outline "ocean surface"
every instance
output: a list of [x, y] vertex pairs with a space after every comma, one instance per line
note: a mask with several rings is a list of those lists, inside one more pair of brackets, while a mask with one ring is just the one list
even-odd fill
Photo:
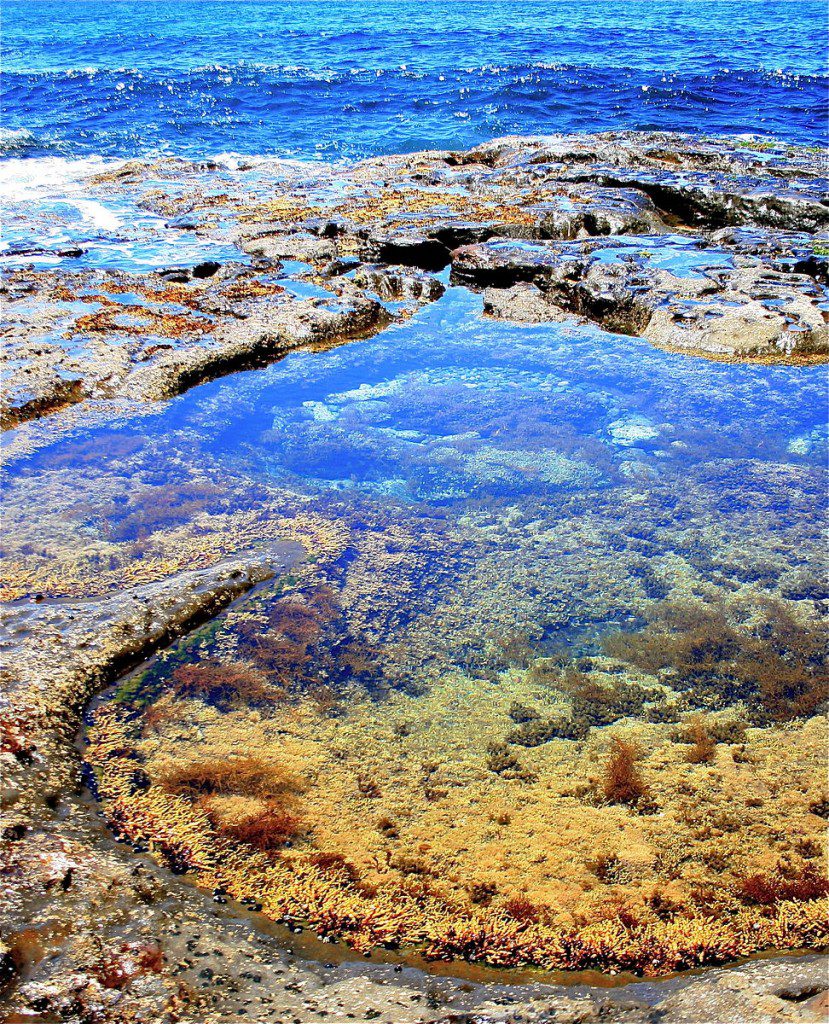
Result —
[[755, 133], [816, 146], [826, 143], [827, 20], [822, 0], [627, 0], [617, 4], [599, 0], [480, 2], [421, 0], [250, 2], [98, 2], [94, 0], [6, 0], [4, 6], [2, 143], [4, 155], [120, 158], [162, 154], [205, 156], [226, 152], [331, 159], [432, 148], [466, 148], [499, 134], [615, 129], [664, 129], [713, 133]]

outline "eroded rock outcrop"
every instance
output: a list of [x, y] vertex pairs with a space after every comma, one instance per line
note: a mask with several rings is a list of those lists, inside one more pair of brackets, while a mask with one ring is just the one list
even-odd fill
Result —
[[[640, 334], [666, 348], [730, 358], [803, 359], [827, 352], [827, 282], [829, 209], [824, 155], [804, 148], [656, 133], [606, 133], [580, 136], [505, 137], [463, 153], [427, 152], [326, 167], [266, 161], [234, 166], [169, 159], [146, 164], [134, 161], [90, 181], [90, 192], [102, 201], [115, 194], [166, 218], [167, 226], [192, 238], [219, 236], [237, 247], [238, 261], [209, 260], [143, 273], [74, 269], [85, 247], [61, 249], [59, 267], [11, 271], [3, 287], [8, 321], [3, 334], [6, 385], [2, 420], [7, 427], [89, 399], [120, 398], [139, 401], [169, 396], [210, 377], [277, 359], [294, 348], [364, 336], [442, 294], [443, 285], [431, 275], [451, 264], [453, 280], [478, 288], [509, 289], [524, 281], [544, 293], [488, 291], [485, 305], [495, 315], [523, 321], [558, 319], [549, 308], [595, 320], [610, 331]], [[20, 264], [45, 252], [21, 243], [15, 257]], [[694, 273], [681, 269], [689, 248], [696, 253]]]
[[293, 280], [281, 283], [278, 264], [253, 270], [242, 265], [226, 265], [210, 274], [159, 272], [142, 275], [97, 270], [72, 274], [17, 272], [6, 281], [7, 321], [4, 343], [7, 364], [2, 411], [3, 422], [7, 426], [88, 398], [118, 398], [148, 400], [170, 397], [198, 383], [232, 371], [266, 364], [297, 348], [343, 341], [375, 333], [391, 319], [382, 305], [345, 280], [337, 281], [329, 292], [306, 297], [292, 290]]
[[[724, 250], [690, 250], [700, 261], [693, 272], [679, 273], [654, 265], [652, 247], [618, 250], [612, 242], [536, 243], [489, 242], [457, 249], [452, 258], [453, 280], [475, 287], [487, 288], [486, 308], [509, 319], [513, 302], [495, 299], [497, 289], [514, 289], [520, 282], [537, 290], [536, 320], [546, 319], [544, 304], [585, 317], [612, 331], [642, 336], [664, 348], [718, 356], [747, 357], [760, 355], [807, 356], [829, 350], [825, 290], [806, 274], [771, 269], [757, 260], [734, 258]], [[517, 319], [527, 318], [523, 306]]]

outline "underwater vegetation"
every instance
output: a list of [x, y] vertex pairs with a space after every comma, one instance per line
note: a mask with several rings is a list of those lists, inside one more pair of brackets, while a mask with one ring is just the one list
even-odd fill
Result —
[[[163, 791], [190, 799], [204, 811], [220, 835], [260, 851], [269, 852], [280, 848], [301, 829], [301, 820], [296, 812], [297, 796], [305, 788], [302, 780], [274, 764], [268, 764], [255, 757], [240, 757], [221, 762], [198, 762], [166, 770], [158, 782]], [[212, 809], [211, 797], [254, 797], [259, 803], [236, 820], [226, 821]]]
[[[708, 366], [672, 380], [655, 352], [608, 362], [609, 340], [480, 326], [474, 309], [453, 323], [450, 306], [415, 331], [340, 349], [204, 387], [143, 424], [140, 439], [108, 433], [54, 447], [15, 485], [12, 594], [78, 595], [215, 561], [233, 551], [288, 538], [302, 544], [308, 557], [286, 577], [259, 588], [190, 640], [122, 684], [93, 712], [87, 758], [115, 833], [203, 884], [369, 953], [376, 946], [413, 945], [432, 957], [482, 959], [494, 964], [662, 972], [770, 948], [815, 947], [825, 942], [824, 816], [826, 640], [816, 616], [825, 597], [810, 565], [819, 547], [812, 513], [821, 493], [820, 443], [809, 416], [765, 370], [717, 376]], [[35, 531], [27, 510], [49, 493]]]
[[663, 673], [675, 689], [686, 693], [696, 706], [715, 709], [739, 702], [745, 705], [749, 721], [760, 726], [814, 715], [829, 699], [829, 632], [824, 624], [800, 619], [784, 602], [768, 598], [761, 601], [662, 602], [650, 611], [647, 627], [636, 633], [619, 633], [604, 640], [605, 651], [649, 673]]
[[313, 652], [314, 646], [321, 642], [325, 628], [337, 617], [339, 611], [334, 593], [330, 588], [322, 588], [310, 594], [291, 594], [274, 602], [268, 611], [264, 621], [252, 618], [241, 621], [236, 628], [240, 653], [258, 665], [270, 678], [287, 687], [300, 685], [304, 682], [313, 682], [319, 678], [319, 669]]
[[276, 766], [267, 764], [255, 757], [230, 758], [223, 762], [198, 762], [167, 770], [161, 780], [161, 788], [171, 793], [194, 798], [215, 795], [229, 795], [254, 796], [263, 799], [274, 799], [297, 788], [299, 782]]
[[222, 488], [207, 481], [180, 481], [136, 488], [130, 496], [129, 504], [124, 507], [122, 515], [112, 516], [106, 524], [105, 533], [111, 541], [145, 540], [152, 534], [189, 521], [200, 512], [215, 507], [224, 495]]
[[680, 734], [680, 739], [684, 740], [689, 743], [691, 748], [687, 755], [688, 762], [694, 764], [711, 763], [714, 759], [716, 751], [717, 740], [704, 720], [700, 717], [695, 717], [689, 724], [684, 734]]
[[782, 870], [770, 875], [756, 874], [742, 879], [737, 886], [737, 893], [740, 900], [750, 905], [771, 906], [787, 900], [795, 900], [806, 901], [818, 899], [829, 894], [829, 880], [813, 865], [809, 864], [799, 872], [786, 875]]
[[[365, 953], [375, 946], [417, 945], [430, 958], [484, 960], [493, 964], [582, 969], [594, 967], [657, 974], [687, 966], [723, 962], [761, 947], [789, 948], [826, 942], [827, 880], [815, 865], [744, 876], [734, 882], [727, 908], [683, 905], [653, 891], [651, 907], [612, 902], [596, 919], [566, 926], [559, 922], [553, 907], [513, 892], [503, 901], [497, 883], [472, 883], [463, 901], [449, 894], [424, 857], [399, 854], [396, 863], [403, 880], [397, 886], [371, 884], [348, 858], [336, 851], [294, 849], [292, 842], [310, 826], [285, 805], [285, 799], [297, 800], [302, 785], [280, 768], [270, 767], [256, 758], [236, 758], [217, 768], [215, 762], [196, 763], [166, 773], [156, 786], [131, 794], [125, 772], [129, 759], [108, 759], [104, 794], [108, 813], [124, 837], [147, 842], [169, 861], [171, 851], [186, 852], [186, 867], [197, 871], [202, 884], [259, 906], [275, 919], [310, 923], [320, 935], [341, 938]], [[629, 744], [614, 739], [604, 777], [606, 799], [628, 803], [641, 800], [644, 788], [637, 763], [639, 754]], [[255, 814], [247, 813], [235, 822], [222, 822], [217, 810], [183, 816], [181, 803], [245, 795], [262, 801]], [[593, 868], [611, 892], [629, 869], [619, 857], [606, 857]], [[109, 740], [114, 740], [119, 726], [110, 720]], [[381, 820], [379, 827], [391, 836], [395, 830]]]
[[263, 675], [243, 664], [225, 664], [218, 662], [202, 662], [195, 664], [180, 665], [172, 674], [173, 690], [176, 695], [185, 699], [202, 699], [222, 710], [227, 710], [234, 701], [242, 701], [248, 704], [269, 704], [278, 699], [280, 691], [266, 681]]
[[[365, 662], [342, 586], [297, 584], [267, 601], [240, 608], [195, 649], [156, 680], [155, 698], [133, 717], [142, 695], [97, 709], [88, 752], [107, 815], [122, 838], [149, 846], [173, 870], [194, 872], [200, 884], [261, 907], [273, 919], [307, 923], [322, 937], [339, 938], [366, 954], [377, 946], [415, 946], [429, 958], [482, 960], [495, 965], [666, 973], [680, 968], [725, 961], [766, 948], [818, 947], [826, 943], [829, 882], [823, 869], [825, 796], [815, 789], [825, 749], [825, 721], [813, 716], [821, 671], [816, 626], [782, 603], [758, 599], [655, 603], [639, 631], [606, 633], [601, 655], [539, 655], [519, 630], [500, 637], [486, 690], [455, 667], [428, 673], [421, 688], [370, 685], [389, 660], [389, 649], [376, 648]], [[780, 713], [783, 692], [810, 697]], [[782, 664], [791, 669], [776, 688], [766, 678]], [[330, 687], [332, 703], [318, 699], [320, 686]], [[152, 730], [140, 727], [159, 708]]]
[[334, 687], [338, 682], [357, 681], [367, 685], [376, 682], [380, 674], [376, 649], [350, 634], [345, 624], [336, 591], [328, 585], [294, 590], [272, 602], [263, 616], [239, 619], [234, 628], [238, 654], [256, 667], [271, 684], [290, 692], [310, 691], [323, 703], [333, 702]]
[[637, 763], [641, 757], [641, 751], [633, 744], [614, 736], [611, 742], [611, 750], [604, 769], [602, 784], [602, 794], [609, 803], [621, 804], [633, 807], [639, 806], [649, 793]]

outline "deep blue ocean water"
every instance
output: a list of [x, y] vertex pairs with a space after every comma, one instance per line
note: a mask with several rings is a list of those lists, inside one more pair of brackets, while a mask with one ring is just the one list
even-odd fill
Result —
[[763, 134], [817, 146], [826, 142], [827, 20], [824, 0], [566, 0], [470, 0], [371, 0], [260, 2], [99, 0], [4, 0], [3, 79], [4, 148], [7, 155], [128, 157], [162, 153], [202, 156], [228, 152], [332, 159], [428, 148], [467, 147], [501, 134], [628, 128]]

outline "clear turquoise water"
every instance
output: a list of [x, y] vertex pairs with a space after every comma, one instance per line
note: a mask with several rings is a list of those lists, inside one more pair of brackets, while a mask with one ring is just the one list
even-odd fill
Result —
[[[660, 351], [638, 339], [609, 335], [589, 325], [514, 326], [482, 317], [480, 297], [452, 287], [443, 299], [375, 338], [322, 352], [295, 354], [272, 366], [209, 383], [118, 427], [84, 431], [14, 465], [7, 490], [10, 509], [39, 509], [42, 543], [61, 546], [61, 522], [79, 524], [93, 549], [97, 538], [142, 546], [171, 524], [155, 522], [160, 494], [183, 506], [175, 522], [198, 532], [200, 512], [267, 507], [267, 518], [315, 511], [347, 528], [355, 553], [369, 534], [386, 538], [432, 536], [436, 519], [455, 540], [424, 551], [400, 569], [401, 585], [411, 573], [432, 572], [443, 602], [468, 589], [468, 630], [525, 628], [536, 638], [553, 635], [557, 644], [590, 647], [604, 631], [640, 614], [648, 601], [678, 594], [731, 593], [746, 585], [758, 593], [818, 597], [826, 478], [825, 371], [821, 368], [719, 364]], [[394, 599], [395, 613], [414, 620], [436, 601], [434, 586], [417, 586]], [[456, 632], [433, 636], [450, 661], [468, 644]], [[215, 489], [202, 506], [188, 509], [188, 485], [194, 481]], [[77, 468], [78, 507], [66, 507], [65, 471]], [[348, 571], [341, 563], [330, 568], [332, 585], [342, 586]]]

